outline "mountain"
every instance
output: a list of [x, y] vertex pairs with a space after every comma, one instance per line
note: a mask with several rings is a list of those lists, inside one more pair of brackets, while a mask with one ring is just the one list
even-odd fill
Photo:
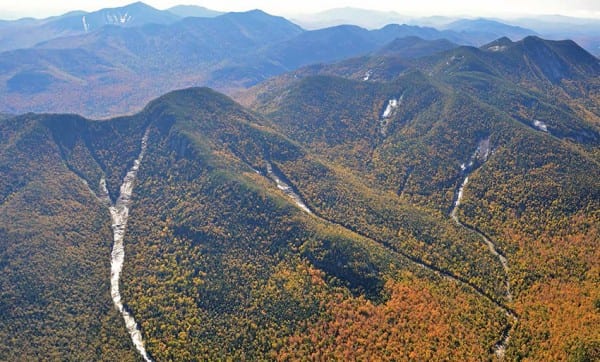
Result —
[[575, 41], [589, 52], [596, 56], [600, 56], [600, 33], [597, 19], [590, 19], [553, 15], [546, 15], [523, 18], [492, 19], [484, 18], [471, 19], [437, 16], [411, 17], [393, 12], [377, 11], [365, 9], [347, 7], [327, 10], [322, 12], [295, 16], [292, 20], [307, 29], [317, 29], [342, 25], [355, 25], [370, 29], [376, 29], [389, 24], [405, 24], [424, 27], [431, 27], [456, 33], [451, 41], [456, 42], [458, 37], [462, 40], [457, 43], [480, 46], [503, 36], [516, 40], [533, 35], [542, 37], [546, 39], [559, 40], [570, 39]]
[[135, 65], [141, 67], [150, 62], [156, 62], [156, 59], [147, 59], [150, 55], [168, 62], [171, 67], [181, 62], [187, 66], [201, 62], [220, 62], [236, 55], [267, 44], [280, 42], [302, 33], [302, 29], [281, 17], [272, 16], [258, 10], [241, 13], [229, 13], [213, 18], [187, 18], [169, 26], [149, 25], [132, 29], [109, 27], [92, 34], [54, 39], [40, 44], [37, 48], [51, 49], [80, 48], [93, 52], [106, 52], [105, 56], [114, 58], [114, 63], [129, 58]]
[[[272, 121], [269, 125], [343, 170], [348, 179], [356, 175], [374, 189], [399, 197], [398, 203], [404, 202], [431, 210], [430, 214], [446, 215], [480, 236], [486, 251], [497, 256], [509, 279], [505, 292], [517, 314], [516, 325], [507, 328], [508, 344], [500, 344], [507, 359], [598, 358], [597, 345], [600, 335], [585, 326], [587, 318], [598, 319], [594, 276], [588, 272], [598, 268], [598, 234], [599, 185], [600, 107], [598, 96], [600, 73], [596, 59], [571, 41], [554, 42], [531, 37], [518, 42], [501, 39], [482, 48], [463, 47], [415, 61], [418, 71], [404, 61], [404, 71], [389, 78], [375, 78], [379, 68], [372, 68], [372, 58], [359, 58], [347, 74], [349, 60], [326, 67], [326, 75], [298, 72], [271, 80], [248, 91], [243, 102]], [[451, 251], [433, 251], [444, 246], [438, 242], [410, 243], [410, 236], [395, 230], [393, 215], [378, 225], [380, 212], [374, 206], [364, 209], [349, 195], [340, 196], [334, 185], [323, 188], [315, 187], [323, 173], [297, 165], [286, 169], [286, 175], [302, 190], [312, 190], [304, 199], [321, 201], [316, 211], [369, 235], [384, 235], [388, 241], [402, 234], [402, 249], [423, 257], [427, 255], [452, 255]], [[371, 69], [373, 77], [367, 80], [354, 77], [362, 59], [364, 71]], [[379, 66], [390, 68], [397, 58], [379, 58]], [[457, 273], [449, 264], [436, 259], [435, 264]], [[546, 314], [551, 309], [569, 320]], [[330, 76], [337, 66], [338, 77]], [[424, 229], [415, 232], [424, 237]], [[457, 245], [450, 250], [465, 249]]]
[[[379, 81], [392, 79], [403, 73], [412, 66], [412, 59], [432, 55], [458, 46], [446, 40], [426, 40], [413, 36], [402, 38], [397, 38], [380, 48], [359, 57], [346, 59], [335, 63], [319, 63], [301, 67], [294, 71], [265, 81], [258, 88], [269, 88], [274, 85], [278, 87], [289, 82], [294, 82], [299, 78], [317, 75], [328, 75], [366, 81]], [[246, 92], [242, 90], [233, 94], [242, 98], [253, 97], [262, 92]]]
[[[505, 316], [495, 304], [493, 283], [483, 282], [490, 296], [479, 291], [477, 277], [471, 282], [452, 279], [404, 251], [397, 240], [383, 242], [379, 236], [350, 228], [329, 213], [319, 214], [324, 201], [306, 199], [315, 190], [331, 187], [365, 206], [393, 216], [407, 231], [425, 224], [435, 228], [421, 237], [460, 243], [472, 252], [466, 241], [476, 239], [442, 216], [429, 217], [425, 211], [408, 207], [396, 197], [365, 188], [364, 181], [348, 175], [266, 126], [270, 122], [209, 89], [189, 89], [170, 93], [150, 103], [140, 114], [97, 122], [72, 115], [27, 115], [0, 121], [2, 137], [0, 199], [2, 226], [2, 307], [3, 359], [43, 356], [85, 359], [134, 359], [134, 351], [118, 312], [111, 305], [109, 288], [111, 238], [109, 204], [124, 205], [122, 181], [124, 176], [135, 179], [129, 219], [125, 215], [125, 266], [120, 284], [122, 300], [140, 328], [148, 355], [157, 360], [173, 358], [285, 358], [315, 347], [306, 333], [313, 329], [338, 330], [340, 344], [331, 339], [322, 351], [324, 356], [339, 356], [336, 346], [361, 344], [365, 351], [347, 349], [353, 356], [383, 356], [384, 351], [354, 332], [378, 330], [383, 322], [390, 336], [383, 339], [398, 355], [427, 355], [435, 345], [434, 356], [474, 356], [484, 354], [504, 328]], [[289, 167], [300, 170], [299, 165], [321, 172], [320, 182], [304, 190]], [[444, 330], [458, 327], [462, 334], [443, 339], [430, 334], [429, 325]], [[421, 341], [407, 350], [401, 336], [418, 336]], [[495, 264], [489, 257], [472, 253], [482, 266]], [[139, 165], [139, 174], [127, 172], [134, 165]], [[438, 313], [436, 318], [421, 308]]]
[[215, 17], [223, 14], [223, 12], [212, 10], [204, 7], [193, 5], [179, 5], [166, 9], [170, 12], [182, 18], [189, 17]]
[[[75, 79], [80, 78], [101, 76], [107, 73], [112, 69], [111, 65], [100, 58], [81, 49], [67, 49], [34, 51], [29, 49], [7, 52], [0, 62], [0, 68], [18, 70], [11, 77], [6, 80], [6, 89], [8, 93], [35, 95], [45, 93], [57, 85], [66, 86]], [[30, 58], [29, 68], [34, 67], [31, 71], [22, 65], [21, 60], [25, 58]], [[48, 69], [47, 63], [59, 67], [60, 71]]]
[[549, 84], [561, 86], [563, 90], [567, 90], [571, 82], [576, 81], [592, 84], [597, 83], [597, 75], [600, 70], [600, 64], [596, 58], [572, 41], [557, 41], [545, 40], [538, 37], [531, 36], [517, 42], [513, 42], [506, 38], [499, 39], [478, 49], [469, 47], [463, 47], [452, 50], [440, 59], [429, 58], [432, 63], [426, 64], [426, 68], [434, 68], [438, 72], [448, 73], [473, 70], [495, 75], [515, 82], [529, 83], [529, 86], [543, 92]]
[[[364, 81], [390, 82], [410, 71], [416, 69], [429, 76], [444, 77], [460, 74], [454, 81], [461, 79], [466, 74], [474, 73], [472, 77], [493, 76], [503, 83], [512, 82], [541, 93], [552, 90], [558, 95], [576, 98], [580, 101], [584, 101], [594, 108], [589, 98], [594, 99], [594, 93], [598, 86], [598, 75], [600, 64], [597, 59], [572, 41], [551, 41], [532, 36], [516, 42], [504, 37], [478, 48], [467, 46], [454, 47], [446, 51], [438, 52], [436, 47], [446, 41], [425, 41], [412, 38], [398, 39], [379, 50], [361, 57], [344, 60], [333, 64], [322, 64], [307, 66], [267, 81], [246, 92], [242, 91], [235, 96], [247, 105], [254, 103], [258, 96], [271, 93], [281, 94], [287, 86], [307, 76], [328, 75]], [[416, 58], [408, 56], [422, 45], [429, 55]]]
[[[416, 36], [430, 40], [452, 37], [452, 33], [440, 32], [432, 28], [392, 25], [373, 31], [353, 26], [343, 26], [307, 32], [283, 18], [271, 16], [261, 11], [256, 10], [243, 13], [230, 13], [212, 18], [187, 18], [169, 25], [150, 24], [139, 27], [106, 27], [87, 34], [58, 38], [44, 42], [31, 49], [3, 53], [4, 62], [0, 66], [0, 92], [6, 101], [0, 103], [0, 110], [15, 113], [31, 111], [44, 112], [60, 110], [101, 117], [132, 112], [139, 109], [152, 98], [172, 89], [202, 84], [230, 92], [254, 85], [272, 76], [309, 64], [335, 61], [375, 51], [397, 38]], [[65, 54], [80, 54], [72, 60], [77, 66], [77, 73], [63, 61]], [[413, 55], [431, 53], [424, 44], [426, 50], [413, 50]]]
[[136, 2], [122, 7], [101, 9], [97, 11], [84, 14], [81, 16], [64, 16], [59, 21], [53, 22], [53, 25], [74, 30], [82, 30], [86, 32], [93, 31], [107, 25], [112, 25], [128, 27], [149, 24], [168, 24], [177, 21], [179, 17], [164, 11], [158, 10], [141, 2]]
[[342, 25], [329, 28], [305, 32], [280, 44], [276, 44], [266, 49], [266, 57], [274, 60], [283, 65], [290, 70], [306, 65], [323, 62], [332, 62], [372, 52], [398, 38], [404, 38], [413, 36], [428, 40], [432, 40], [446, 38], [455, 39], [452, 33], [441, 32], [431, 28], [403, 25], [389, 25], [377, 30], [367, 30], [358, 26]]
[[468, 34], [469, 39], [476, 45], [481, 45], [489, 42], [501, 37], [507, 37], [513, 39], [519, 40], [527, 36], [538, 35], [537, 33], [532, 30], [521, 27], [510, 25], [492, 20], [480, 18], [481, 19], [460, 19], [445, 26], [444, 29], [454, 31], [460, 34]]
[[525, 26], [535, 30], [544, 38], [557, 40], [570, 39], [575, 41], [588, 51], [596, 56], [600, 56], [600, 26], [597, 19], [589, 19], [554, 15], [552, 16], [541, 16], [526, 18], [514, 19], [509, 22], [515, 25]]
[[167, 11], [160, 11], [141, 2], [137, 2], [122, 7], [102, 9], [94, 12], [73, 11], [60, 16], [43, 19], [26, 19], [11, 21], [0, 27], [0, 51], [10, 50], [31, 47], [41, 42], [61, 37], [88, 33], [109, 25], [123, 27], [133, 27], [148, 24], [169, 24], [179, 20], [179, 17]]
[[188, 88], [161, 95], [135, 114], [99, 121], [71, 114], [29, 114], [0, 117], [0, 317], [0, 359], [136, 360], [250, 359], [299, 360], [306, 358], [329, 360], [597, 360], [600, 293], [596, 285], [599, 266], [600, 170], [600, 71], [596, 59], [571, 41], [550, 41], [530, 36], [515, 43], [504, 37], [480, 48], [463, 46], [412, 60], [374, 53], [340, 62], [304, 67], [257, 85], [238, 97], [245, 105], [207, 88]]

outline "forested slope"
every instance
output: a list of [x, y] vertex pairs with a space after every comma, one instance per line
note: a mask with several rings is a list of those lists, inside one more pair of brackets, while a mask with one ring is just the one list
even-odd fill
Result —
[[[268, 163], [284, 176], [292, 163], [313, 165], [334, 176], [338, 171], [267, 126], [267, 120], [248, 111], [226, 97], [206, 89], [188, 89], [161, 97], [136, 116], [104, 121], [92, 121], [68, 115], [27, 115], [2, 122], [4, 145], [3, 219], [9, 220], [3, 250], [5, 291], [30, 290], [31, 299], [4, 293], [3, 329], [12, 335], [2, 356], [11, 359], [16, 351], [45, 359], [93, 359], [132, 358], [134, 352], [120, 318], [110, 305], [108, 267], [111, 242], [109, 215], [97, 197], [100, 180], [106, 178], [111, 198], [115, 198], [118, 185], [136, 157], [143, 132], [148, 131], [147, 149], [136, 182], [125, 241], [125, 265], [121, 282], [122, 299], [139, 324], [150, 356], [156, 360], [204, 358], [295, 358], [312, 354], [326, 358], [349, 356], [406, 356], [442, 359], [451, 352], [470, 360], [488, 354], [507, 322], [491, 283], [459, 277], [404, 255], [404, 250], [378, 234], [342, 223], [330, 216], [305, 213], [267, 176]], [[33, 205], [46, 208], [40, 199], [52, 204], [53, 219], [46, 216], [38, 235], [26, 231], [41, 223], [31, 204], [30, 188], [43, 181]], [[350, 180], [337, 188], [352, 190], [354, 199], [369, 205], [372, 194]], [[403, 223], [415, 229], [429, 217], [419, 213]], [[295, 187], [311, 206], [315, 204], [300, 182]], [[48, 146], [38, 152], [28, 152], [23, 142]], [[356, 334], [358, 325], [371, 336], [367, 340]], [[322, 188], [336, 179], [325, 176], [317, 187]], [[380, 318], [390, 328], [384, 335], [379, 323]], [[44, 262], [33, 264], [37, 252]], [[29, 314], [18, 311], [20, 307], [33, 310]], [[40, 173], [17, 168], [29, 166]], [[45, 287], [49, 292], [29, 289]]]
[[[515, 299], [509, 304], [520, 316], [505, 353], [511, 358], [560, 359], [575, 356], [598, 356], [598, 332], [592, 327], [598, 319], [598, 231], [600, 202], [599, 161], [600, 130], [598, 120], [600, 68], [596, 59], [571, 42], [552, 42], [533, 37], [514, 43], [504, 38], [480, 49], [464, 47], [414, 61], [413, 66], [393, 57], [358, 58], [322, 68], [305, 68], [267, 82], [238, 97], [254, 109], [267, 115], [272, 126], [324, 159], [339, 173], [337, 181], [321, 189], [315, 179], [327, 179], [325, 172], [298, 160], [281, 166], [318, 211], [339, 222], [345, 222], [363, 232], [397, 241], [404, 251], [476, 281], [477, 276], [496, 284], [495, 295], [502, 294], [500, 261], [488, 260], [489, 271], [480, 268], [485, 257], [494, 258], [481, 239], [488, 238], [507, 261], [509, 282]], [[370, 194], [383, 194], [384, 198], [358, 202], [356, 182], [349, 192], [340, 186], [358, 178]], [[463, 198], [455, 213], [461, 224], [451, 232], [442, 227], [459, 198]], [[417, 229], [401, 226], [406, 214], [417, 215], [416, 209], [429, 217], [416, 222]], [[469, 273], [469, 261], [479, 266], [480, 277]], [[485, 158], [480, 157], [482, 141], [488, 146]], [[479, 259], [473, 257], [475, 245], [481, 247]], [[561, 314], [555, 318], [549, 309]]]
[[207, 88], [192, 88], [165, 94], [133, 116], [97, 121], [73, 115], [31, 114], [0, 119], [0, 199], [1, 333], [0, 359], [81, 360], [139, 359], [121, 319], [111, 303], [110, 283], [112, 239], [109, 208], [118, 199], [128, 171], [137, 167], [124, 240], [125, 256], [119, 290], [126, 310], [135, 317], [149, 355], [153, 360], [262, 359], [493, 360], [593, 360], [599, 358], [599, 256], [600, 192], [599, 68], [571, 42], [554, 43], [532, 38], [515, 44], [502, 39], [481, 49], [463, 47], [412, 62], [379, 55], [345, 61], [336, 66], [312, 67], [274, 79], [241, 97], [251, 109]]

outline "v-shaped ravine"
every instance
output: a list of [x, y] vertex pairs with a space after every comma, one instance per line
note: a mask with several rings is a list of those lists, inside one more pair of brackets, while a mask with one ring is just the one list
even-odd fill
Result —
[[[464, 177], [463, 181], [457, 190], [453, 206], [450, 215], [455, 222], [460, 226], [478, 235], [483, 241], [490, 251], [499, 261], [503, 268], [505, 276], [505, 297], [508, 302], [512, 302], [513, 299], [510, 282], [508, 261], [505, 256], [499, 252], [496, 245], [491, 239], [475, 228], [467, 225], [461, 222], [458, 217], [457, 212], [463, 197], [464, 190], [468, 183], [470, 175], [481, 165], [486, 162], [490, 154], [490, 140], [487, 138], [480, 141], [476, 150], [467, 163], [460, 166]], [[506, 327], [501, 337], [493, 348], [494, 352], [498, 358], [503, 358], [505, 353], [506, 347], [509, 341], [511, 332], [518, 321], [517, 315], [510, 309], [504, 308], [508, 318], [512, 320], [512, 323]]]
[[[506, 306], [503, 302], [496, 300], [496, 298], [488, 294], [481, 288], [462, 277], [455, 275], [448, 271], [431, 264], [425, 262], [409, 254], [395, 248], [385, 241], [375, 239], [359, 232], [350, 229], [346, 226], [335, 221], [327, 219], [319, 215], [309, 208], [302, 198], [289, 183], [283, 180], [284, 175], [279, 170], [275, 171], [273, 165], [268, 161], [266, 167], [267, 175], [277, 186], [285, 194], [303, 211], [327, 223], [336, 225], [373, 242], [382, 245], [394, 253], [409, 260], [417, 265], [443, 277], [468, 287], [480, 296], [490, 301], [504, 312], [513, 322], [504, 329], [499, 340], [492, 348], [494, 354], [500, 358], [503, 358], [507, 343], [510, 337], [510, 333], [516, 324], [518, 319], [516, 313]], [[497, 251], [495, 245], [486, 237], [480, 232], [461, 223], [456, 215], [456, 209], [460, 203], [464, 187], [468, 180], [468, 174], [473, 171], [474, 165], [478, 158], [485, 161], [489, 155], [489, 138], [481, 141], [477, 150], [468, 165], [463, 165], [462, 169], [466, 175], [465, 180], [459, 189], [451, 214], [454, 220], [460, 225], [465, 228], [480, 235], [484, 240], [493, 254], [498, 257], [504, 268], [506, 275], [506, 293], [508, 301], [512, 301], [512, 295], [510, 291], [510, 285], [508, 281], [508, 266], [506, 258]], [[259, 171], [252, 168], [256, 173], [263, 174]]]
[[113, 246], [111, 254], [111, 269], [110, 280], [111, 296], [115, 307], [121, 314], [124, 320], [126, 328], [135, 347], [145, 361], [150, 362], [151, 360], [145, 349], [143, 339], [137, 323], [132, 315], [127, 309], [122, 300], [119, 288], [120, 277], [125, 258], [124, 245], [124, 239], [133, 189], [137, 174], [146, 151], [149, 134], [149, 130], [146, 130], [141, 142], [141, 148], [138, 158], [134, 161], [133, 165], [124, 178], [120, 188], [119, 196], [114, 204], [111, 201], [104, 177], [100, 182], [100, 192], [98, 196], [99, 200], [108, 207], [111, 216], [113, 235]]

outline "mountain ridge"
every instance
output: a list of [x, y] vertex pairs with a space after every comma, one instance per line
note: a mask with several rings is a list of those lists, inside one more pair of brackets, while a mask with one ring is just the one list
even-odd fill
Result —
[[[88, 114], [83, 109], [93, 111], [87, 115], [102, 116], [112, 115], [115, 109], [121, 108], [121, 114], [141, 108], [150, 98], [170, 89], [202, 84], [226, 90], [249, 86], [290, 69], [316, 62], [331, 61], [371, 51], [400, 36], [425, 31], [427, 37], [435, 37], [438, 33], [433, 29], [393, 26], [371, 32], [357, 27], [344, 27], [306, 33], [296, 25], [282, 18], [270, 16], [262, 12], [255, 12], [225, 14], [214, 18], [188, 18], [171, 25], [148, 25], [130, 28], [107, 27], [92, 33], [52, 40], [39, 44], [36, 48], [27, 50], [28, 56], [17, 59], [20, 52], [5, 53], [15, 60], [0, 69], [0, 80], [7, 81], [16, 76], [9, 89], [5, 88], [11, 107], [5, 111], [13, 112], [19, 110], [15, 106], [22, 103], [37, 106], [26, 110], [49, 111], [71, 97], [52, 98], [51, 94], [69, 94], [73, 92], [88, 97], [85, 88], [97, 89], [86, 102], [71, 105], [64, 110]], [[51, 48], [58, 53], [59, 49], [80, 48], [90, 53], [90, 59], [82, 59], [81, 66], [88, 62], [89, 69], [99, 62], [107, 64], [106, 74], [90, 75], [74, 74], [44, 53]], [[44, 80], [43, 87], [29, 95], [27, 86], [21, 87], [24, 92], [19, 92], [18, 81], [30, 78]], [[111, 97], [107, 87], [122, 91]], [[99, 114], [94, 113], [93, 105], [104, 110]], [[122, 94], [132, 94], [125, 99]]]
[[[10, 223], [0, 231], [26, 251], [30, 244], [21, 230], [36, 221], [44, 234], [63, 224], [71, 209], [44, 201], [39, 208], [54, 210], [50, 223], [40, 222], [33, 210], [19, 207], [35, 193], [44, 200], [70, 200], [52, 183], [44, 193], [34, 184], [42, 179], [70, 185], [68, 191], [82, 203], [96, 205], [86, 214], [102, 232], [79, 248], [110, 249], [109, 219], [93, 193], [104, 178], [111, 198], [115, 200], [121, 181], [139, 152], [141, 136], [148, 133], [147, 148], [134, 191], [125, 247], [127, 251], [122, 280], [121, 297], [141, 328], [146, 348], [153, 358], [204, 356], [299, 356], [307, 350], [317, 352], [308, 335], [322, 336], [326, 342], [318, 351], [329, 357], [341, 356], [340, 342], [361, 345], [362, 331], [375, 331], [383, 324], [390, 333], [383, 341], [398, 356], [409, 356], [402, 338], [418, 335], [422, 342], [411, 344], [415, 356], [462, 356], [466, 361], [493, 353], [496, 344], [506, 347], [506, 357], [544, 355], [538, 348], [523, 350], [519, 342], [538, 335], [539, 305], [527, 299], [548, 285], [537, 273], [548, 273], [544, 263], [536, 263], [534, 271], [527, 268], [532, 254], [518, 254], [518, 249], [531, 250], [505, 234], [510, 227], [527, 241], [535, 231], [523, 225], [535, 214], [535, 227], [551, 234], [561, 225], [583, 217], [578, 223], [592, 223], [595, 216], [580, 213], [595, 204], [594, 181], [600, 171], [592, 157], [597, 140], [586, 146], [573, 137], [557, 138], [557, 123], [545, 118], [546, 106], [530, 108], [528, 117], [548, 122], [547, 132], [526, 124], [512, 112], [470, 93], [461, 83], [450, 83], [459, 73], [435, 80], [415, 69], [385, 83], [317, 75], [298, 80], [288, 89], [259, 97], [265, 106], [249, 110], [209, 88], [188, 88], [159, 96], [135, 115], [100, 121], [69, 115], [26, 115], [0, 121], [0, 167], [7, 171], [0, 181], [0, 214], [20, 221], [21, 229]], [[97, 349], [79, 348], [82, 359], [103, 356], [110, 347], [113, 356], [130, 356], [133, 351], [105, 292], [94, 327], [103, 331], [99, 340], [91, 335], [85, 343]], [[507, 259], [514, 300], [506, 297], [504, 268], [474, 232], [454, 222], [446, 210], [455, 202], [454, 194], [466, 176], [470, 179], [455, 217], [485, 234]], [[3, 248], [19, 292], [27, 280], [43, 289], [30, 292], [52, 302], [56, 297], [45, 293], [54, 284], [40, 276], [42, 268], [35, 262], [29, 270], [17, 268], [18, 254]], [[487, 138], [490, 157], [468, 174], [462, 168]], [[38, 322], [24, 326], [22, 314], [7, 313], [1, 323], [21, 326], [20, 335], [30, 337]], [[52, 338], [42, 341], [35, 342], [62, 355], [72, 354], [72, 347]], [[388, 319], [377, 326], [362, 323], [389, 313], [398, 307], [409, 319]], [[367, 341], [364, 352], [344, 347], [355, 356], [377, 356], [384, 351]], [[103, 277], [107, 288], [106, 252], [101, 263], [86, 273]], [[19, 343], [27, 338], [11, 340], [10, 347], [32, 355], [37, 350]], [[552, 350], [560, 356], [572, 354], [570, 338]], [[429, 325], [448, 332], [451, 324], [462, 332], [427, 336]], [[571, 127], [588, 122], [566, 109]], [[595, 233], [583, 226], [567, 232], [576, 237]], [[422, 307], [440, 314], [436, 322], [419, 313]], [[520, 202], [523, 220], [511, 214], [512, 203]], [[27, 151], [33, 142], [48, 146], [40, 153]], [[21, 306], [34, 311], [40, 301], [34, 297]], [[580, 337], [590, 331], [582, 325], [568, 331]], [[555, 263], [572, 257], [548, 250]], [[47, 238], [53, 248], [73, 238]], [[63, 312], [52, 307], [44, 312], [49, 319]], [[590, 256], [581, 259], [581, 269], [595, 264]], [[570, 270], [554, 277], [568, 285]], [[508, 94], [527, 93], [516, 86], [503, 90]], [[328, 341], [325, 336], [334, 329], [341, 339]], [[410, 309], [399, 302], [400, 294], [412, 301]], [[25, 173], [16, 165], [31, 166], [37, 173]], [[90, 306], [91, 300], [78, 297], [72, 302]], [[299, 206], [290, 193], [298, 195], [309, 212]], [[56, 274], [57, 282], [72, 275], [64, 271]], [[574, 255], [591, 250], [589, 240]], [[524, 176], [534, 192], [521, 189]], [[82, 255], [76, 252], [71, 263], [83, 263]], [[354, 328], [335, 327], [329, 318]], [[508, 327], [510, 341], [499, 341]], [[563, 328], [551, 331], [561, 337]], [[13, 356], [5, 348], [0, 355]], [[507, 187], [512, 193], [497, 194]]]

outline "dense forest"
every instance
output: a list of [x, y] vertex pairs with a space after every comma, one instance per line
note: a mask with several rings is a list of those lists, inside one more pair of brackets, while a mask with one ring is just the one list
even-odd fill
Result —
[[[408, 69], [405, 60], [378, 55], [286, 74], [237, 97], [248, 107], [207, 88], [192, 88], [164, 94], [135, 115], [100, 121], [72, 115], [34, 114], [0, 117], [0, 286], [0, 360], [140, 360], [119, 314], [110, 300], [111, 215], [100, 195], [105, 180], [109, 203], [118, 200], [127, 171], [138, 166], [125, 235], [125, 261], [119, 286], [126, 310], [135, 316], [149, 356], [156, 361], [223, 360], [557, 360], [590, 361], [600, 359], [600, 233], [600, 70], [567, 44], [528, 39], [497, 55], [485, 49], [460, 48], [416, 61]], [[544, 47], [566, 65], [551, 73], [531, 49]], [[144, 162], [137, 161], [144, 143]], [[361, 78], [370, 69], [373, 79]]]

